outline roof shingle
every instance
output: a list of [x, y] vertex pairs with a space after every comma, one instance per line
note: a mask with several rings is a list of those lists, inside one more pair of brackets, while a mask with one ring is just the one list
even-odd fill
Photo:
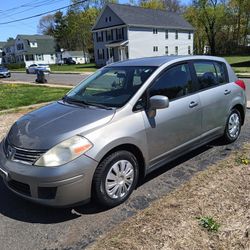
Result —
[[[155, 9], [144, 8], [136, 6], [127, 5], [121, 4], [107, 4], [104, 8], [110, 8], [126, 25], [144, 27], [159, 27], [171, 29], [194, 30], [194, 27], [183, 18], [183, 17], [176, 13], [172, 12]], [[97, 22], [93, 29], [94, 30], [100, 29], [106, 26], [100, 22]]]

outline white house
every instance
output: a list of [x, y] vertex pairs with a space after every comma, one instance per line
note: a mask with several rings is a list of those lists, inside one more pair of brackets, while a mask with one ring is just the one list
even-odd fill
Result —
[[127, 5], [117, 4], [107, 4], [103, 9], [92, 29], [94, 42], [94, 53], [97, 66], [98, 65], [104, 65], [111, 62], [128, 59], [144, 57], [168, 55], [188, 55], [193, 53], [193, 40], [194, 28], [182, 17], [176, 13]]
[[2, 60], [3, 48], [6, 43], [7, 42], [1, 42], [0, 40], [0, 66], [2, 64]]
[[50, 36], [44, 35], [17, 35], [16, 39], [10, 41], [4, 46], [3, 50], [5, 55], [3, 56], [5, 63], [19, 63], [24, 62], [28, 66], [35, 63], [46, 64], [55, 64], [56, 59], [55, 46], [54, 38]]

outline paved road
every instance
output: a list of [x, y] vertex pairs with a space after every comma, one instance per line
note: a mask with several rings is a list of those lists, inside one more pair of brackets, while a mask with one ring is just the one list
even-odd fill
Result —
[[[48, 83], [54, 84], [71, 85], [73, 85], [72, 86], [77, 84], [89, 75], [90, 74], [83, 73], [81, 74], [49, 74], [47, 77]], [[1, 80], [6, 81], [25, 82], [31, 82], [35, 83], [36, 76], [35, 74], [17, 73], [12, 73], [11, 78], [5, 78]]]
[[165, 166], [149, 175], [126, 203], [110, 210], [102, 210], [92, 204], [79, 207], [64, 209], [54, 209], [33, 204], [19, 198], [6, 189], [0, 179], [0, 240], [2, 250], [32, 249], [82, 249], [87, 246], [92, 242], [100, 235], [109, 231], [117, 224], [136, 213], [140, 210], [150, 205], [151, 202], [167, 194], [184, 182], [191, 178], [195, 173], [204, 169], [227, 155], [233, 150], [240, 147], [243, 143], [250, 140], [250, 110], [248, 110], [245, 125], [242, 130], [241, 138], [233, 144], [225, 146], [218, 142], [214, 142], [207, 146], [200, 148], [192, 153], [172, 163]]

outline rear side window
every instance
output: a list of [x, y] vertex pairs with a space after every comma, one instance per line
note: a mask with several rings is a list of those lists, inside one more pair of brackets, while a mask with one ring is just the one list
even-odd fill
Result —
[[226, 73], [226, 68], [224, 64], [222, 63], [210, 61], [202, 61], [198, 62], [193, 63], [198, 81], [199, 85], [199, 89], [203, 89], [208, 88], [222, 84], [226, 83], [227, 82]]
[[157, 95], [162, 95], [167, 96], [170, 100], [173, 99], [184, 96], [192, 92], [192, 82], [188, 64], [181, 64], [179, 65], [173, 66], [173, 67], [167, 70], [156, 80], [154, 85], [150, 88], [150, 96]]

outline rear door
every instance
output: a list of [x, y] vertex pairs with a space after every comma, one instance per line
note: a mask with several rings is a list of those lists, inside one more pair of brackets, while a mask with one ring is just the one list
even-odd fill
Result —
[[146, 112], [143, 113], [145, 123], [149, 152], [148, 152], [152, 167], [162, 159], [163, 160], [178, 152], [177, 148], [180, 150], [191, 145], [194, 141], [198, 141], [199, 137], [201, 134], [201, 108], [199, 96], [194, 87], [188, 63], [182, 63], [173, 66], [161, 74], [153, 83], [148, 92], [150, 97], [156, 95], [163, 95], [168, 97], [170, 101], [169, 107], [164, 109], [157, 110], [155, 118], [149, 118]]
[[223, 133], [228, 114], [230, 103], [232, 91], [232, 85], [228, 81], [228, 77], [226, 65], [222, 62], [220, 62], [209, 60], [201, 60], [197, 61], [194, 61], [193, 64], [196, 75], [197, 82], [202, 109], [202, 135], [211, 139], [222, 133]]

